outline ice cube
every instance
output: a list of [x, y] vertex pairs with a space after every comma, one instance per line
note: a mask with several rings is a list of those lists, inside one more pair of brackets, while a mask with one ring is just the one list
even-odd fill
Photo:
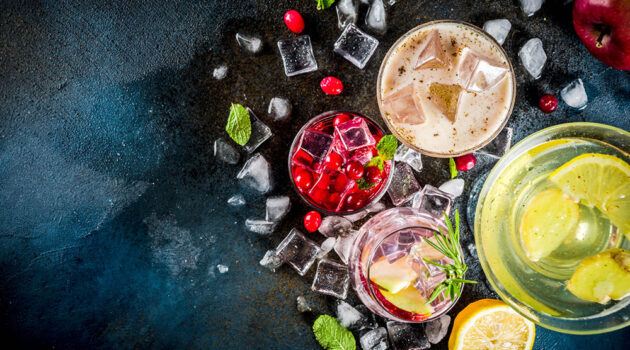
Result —
[[513, 134], [513, 129], [509, 127], [505, 127], [492, 141], [490, 141], [487, 145], [473, 153], [482, 154], [494, 158], [498, 159], [508, 152], [511, 146], [511, 142]]
[[390, 341], [394, 350], [425, 349], [430, 348], [430, 344], [424, 333], [421, 325], [404, 323], [393, 321], [387, 321], [386, 326]]
[[445, 211], [447, 216], [449, 215], [452, 203], [454, 198], [451, 194], [447, 193], [427, 184], [423, 189], [414, 196], [412, 207], [425, 210], [442, 219]]
[[334, 45], [334, 51], [359, 68], [363, 69], [373, 54], [379, 44], [378, 40], [360, 30], [358, 27], [351, 23], [346, 26], [346, 27]]
[[219, 264], [216, 266], [219, 273], [223, 274], [228, 272], [229, 271], [229, 267], [226, 265], [223, 264]]
[[236, 179], [242, 180], [244, 184], [260, 192], [265, 193], [269, 191], [272, 187], [271, 172], [271, 168], [269, 162], [261, 154], [257, 153], [250, 157], [246, 162], [238, 174]]
[[290, 117], [292, 110], [292, 106], [290, 102], [287, 98], [279, 97], [273, 97], [270, 101], [268, 108], [268, 114], [272, 117], [274, 121], [286, 121]]
[[227, 75], [228, 71], [228, 67], [226, 65], [222, 65], [218, 67], [217, 67], [214, 69], [212, 74], [214, 79], [220, 80], [224, 79]]
[[369, 8], [366, 15], [365, 20], [366, 27], [371, 30], [377, 33], [382, 34], [387, 31], [386, 17], [386, 13], [384, 5], [382, 0], [372, 0]]
[[584, 85], [582, 80], [578, 78], [567, 85], [561, 90], [560, 94], [564, 102], [571, 107], [579, 109], [583, 109], [587, 105], [588, 101], [588, 97], [585, 90]]
[[241, 194], [235, 194], [228, 199], [227, 203], [232, 206], [241, 206], [245, 204], [246, 204], [246, 202], [244, 196]]
[[527, 41], [519, 51], [518, 55], [526, 71], [535, 79], [540, 78], [543, 68], [547, 59], [547, 56], [543, 48], [542, 41], [538, 38], [532, 38]]
[[422, 162], [421, 155], [418, 151], [413, 150], [402, 144], [398, 148], [393, 159], [397, 162], [404, 162], [411, 166], [416, 172], [420, 172], [422, 169]]
[[240, 33], [236, 33], [236, 39], [239, 46], [249, 53], [254, 54], [258, 53], [262, 50], [263, 44], [261, 38], [256, 35], [251, 35]]
[[540, 9], [544, 0], [520, 0], [520, 3], [524, 13], [528, 16], [531, 16]]
[[321, 243], [320, 247], [320, 251], [317, 256], [318, 259], [324, 258], [334, 247], [336, 241], [336, 237], [329, 237]]
[[351, 221], [341, 216], [327, 216], [322, 219], [320, 227], [318, 229], [319, 232], [326, 237], [334, 237], [344, 233], [351, 229], [353, 225]]
[[234, 165], [238, 163], [240, 159], [240, 154], [236, 148], [221, 138], [218, 138], [214, 143], [214, 156], [218, 159], [226, 163]]
[[324, 258], [318, 262], [316, 273], [311, 288], [312, 290], [319, 293], [333, 296], [340, 299], [345, 299], [347, 295], [349, 284], [349, 276], [346, 266]]
[[244, 146], [248, 153], [252, 153], [263, 143], [273, 135], [269, 127], [259, 120], [252, 110], [250, 108], [246, 108], [250, 116], [251, 126], [251, 135], [249, 140]]
[[449, 194], [454, 198], [458, 197], [463, 193], [465, 182], [463, 179], [457, 178], [456, 179], [452, 179], [445, 182], [441, 185], [439, 186], [439, 190]]
[[494, 20], [490, 20], [485, 22], [483, 26], [484, 31], [491, 35], [498, 43], [502, 45], [505, 41], [505, 40], [511, 29], [511, 23], [506, 19], [496, 19]]
[[398, 1], [396, 0], [388, 0], [388, 4], [391, 6], [392, 6]]
[[366, 207], [365, 210], [369, 213], [378, 213], [386, 209], [386, 208], [385, 204], [381, 201], [380, 201], [376, 203], [375, 203], [370, 206]]
[[348, 233], [338, 237], [335, 244], [334, 249], [337, 254], [344, 263], [347, 263], [350, 253], [352, 246], [357, 235], [358, 231], [350, 230]]
[[293, 228], [276, 249], [277, 255], [284, 261], [297, 271], [301, 276], [305, 275], [314, 262], [320, 250], [319, 246], [314, 242], [306, 237], [297, 229]]
[[322, 161], [325, 157], [328, 151], [333, 140], [332, 136], [321, 132], [310, 130], [305, 130], [302, 135], [300, 143], [298, 147], [309, 155], [313, 158], [313, 162], [317, 163]]
[[384, 327], [380, 327], [366, 333], [360, 337], [360, 342], [362, 350], [385, 350], [389, 349], [387, 335], [387, 331]]
[[418, 54], [414, 68], [416, 70], [432, 68], [442, 68], [450, 66], [450, 61], [445, 50], [443, 50], [440, 39], [439, 31], [435, 29], [430, 31], [422, 44]]
[[354, 306], [356, 310], [367, 317], [367, 322], [360, 325], [360, 330], [364, 331], [369, 330], [375, 329], [379, 327], [375, 314], [366, 307], [366, 306], [362, 304], [358, 304]]
[[425, 123], [425, 114], [418, 96], [415, 92], [413, 82], [387, 96], [383, 99], [383, 106], [387, 115], [396, 123], [404, 123], [414, 125]]
[[454, 123], [458, 112], [460, 97], [463, 90], [461, 86], [456, 84], [447, 84], [437, 83], [433, 82], [429, 88], [429, 99], [448, 120], [452, 123]]
[[283, 219], [289, 211], [291, 207], [291, 203], [288, 196], [276, 196], [267, 198], [266, 203], [266, 220], [268, 221], [277, 222]]
[[274, 232], [277, 226], [277, 222], [259, 219], [254, 219], [248, 218], [245, 222], [246, 227], [249, 231], [257, 233], [261, 235], [268, 235]]
[[337, 0], [336, 10], [338, 21], [338, 28], [343, 29], [349, 24], [356, 24], [358, 16], [359, 7], [358, 0]]
[[339, 300], [337, 303], [336, 312], [337, 318], [342, 326], [351, 330], [356, 330], [360, 329], [356, 326], [363, 320], [367, 321], [367, 317], [343, 300]]
[[306, 298], [302, 296], [298, 296], [296, 299], [297, 309], [298, 311], [303, 313], [306, 312], [311, 312], [312, 310], [312, 308], [310, 304], [306, 299]]
[[406, 163], [402, 162], [395, 162], [393, 171], [394, 171], [393, 177], [390, 185], [387, 191], [394, 205], [397, 206], [404, 204], [410, 200], [414, 194], [420, 190], [420, 186], [417, 181], [410, 166]]
[[361, 210], [356, 213], [348, 215], [346, 215], [343, 217], [354, 223], [355, 222], [360, 220], [364, 218], [368, 215], [368, 212], [365, 210]]
[[436, 319], [425, 323], [424, 326], [426, 335], [430, 343], [435, 344], [439, 343], [446, 335], [448, 331], [451, 319], [450, 315], [444, 315]]
[[277, 44], [283, 61], [285, 73], [289, 77], [304, 73], [315, 71], [319, 69], [313, 53], [310, 37], [311, 36], [305, 35], [297, 37], [278, 41]]
[[506, 75], [508, 70], [506, 66], [499, 63], [493, 62], [488, 58], [472, 49], [465, 47], [462, 51], [459, 60], [457, 71], [461, 86], [470, 91], [477, 92], [484, 91], [492, 88], [498, 84]]
[[283, 263], [283, 261], [278, 257], [277, 256], [275, 250], [268, 250], [260, 261], [260, 265], [268, 269], [273, 272], [275, 272]]
[[474, 242], [467, 244], [467, 249], [471, 257], [472, 257], [476, 260], [478, 260], [478, 254], [476, 248], [476, 246]]
[[340, 139], [347, 151], [353, 151], [360, 148], [374, 145], [376, 143], [374, 138], [371, 133], [367, 124], [363, 118], [355, 118], [339, 125], [335, 126], [335, 132], [339, 134]]

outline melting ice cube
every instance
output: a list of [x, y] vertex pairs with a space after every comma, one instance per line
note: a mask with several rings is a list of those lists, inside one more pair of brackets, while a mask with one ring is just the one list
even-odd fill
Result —
[[230, 144], [223, 139], [219, 137], [214, 143], [214, 156], [218, 159], [226, 163], [234, 165], [238, 163], [240, 159], [240, 154], [235, 147]]
[[421, 124], [425, 122], [425, 115], [417, 94], [415, 92], [413, 82], [400, 89], [390, 94], [384, 98], [383, 103], [385, 111], [395, 123], [405, 123], [415, 125]]
[[441, 218], [443, 217], [443, 212], [446, 212], [446, 215], [449, 215], [453, 199], [452, 195], [427, 184], [424, 186], [423, 190], [417, 193], [413, 201], [412, 207], [425, 210]]
[[246, 202], [244, 196], [241, 194], [235, 194], [228, 199], [227, 203], [232, 206], [241, 206], [245, 204]]
[[276, 196], [267, 198], [266, 203], [266, 220], [269, 221], [276, 222], [282, 220], [290, 210], [291, 206], [290, 198], [287, 196]]
[[437, 83], [433, 82], [429, 88], [429, 96], [430, 100], [451, 123], [454, 123], [456, 118], [459, 106], [460, 97], [463, 90], [461, 86], [456, 84], [451, 85], [447, 84]]
[[416, 172], [420, 172], [422, 169], [422, 162], [421, 155], [418, 151], [413, 150], [402, 144], [398, 148], [395, 154], [394, 159], [396, 161], [404, 162], [411, 166]]
[[285, 238], [278, 246], [276, 250], [278, 256], [296, 270], [301, 276], [305, 275], [314, 262], [320, 250], [319, 246], [314, 242], [306, 237], [297, 229], [293, 228]]
[[276, 121], [286, 121], [290, 117], [292, 110], [292, 106], [289, 100], [285, 98], [281, 97], [273, 97], [270, 101], [268, 108], [268, 114]]
[[435, 344], [439, 343], [446, 335], [452, 318], [448, 315], [444, 315], [436, 319], [428, 322], [424, 324], [425, 333], [430, 343]]
[[571, 107], [575, 108], [580, 109], [584, 108], [588, 102], [588, 97], [585, 90], [584, 85], [582, 80], [578, 78], [570, 83], [562, 89], [560, 93], [561, 97], [565, 103]]
[[336, 10], [338, 21], [338, 27], [341, 29], [345, 28], [347, 24], [355, 24], [357, 20], [359, 7], [358, 0], [341, 0], [337, 1]]
[[224, 79], [227, 75], [228, 71], [228, 67], [226, 65], [222, 65], [218, 67], [217, 67], [214, 69], [212, 74], [214, 79], [220, 80]]
[[347, 268], [343, 265], [327, 259], [321, 259], [318, 263], [316, 273], [311, 288], [314, 291], [319, 293], [333, 296], [340, 299], [345, 299], [347, 295], [349, 283], [349, 277]]
[[347, 263], [350, 253], [352, 246], [357, 235], [358, 231], [350, 230], [348, 233], [338, 237], [335, 244], [334, 249], [337, 254], [344, 263]]
[[277, 227], [277, 223], [272, 221], [265, 220], [259, 219], [254, 219], [248, 218], [245, 222], [246, 227], [249, 231], [257, 233], [261, 235], [267, 235], [272, 234], [276, 227]]
[[334, 247], [336, 241], [336, 237], [328, 237], [328, 238], [324, 240], [320, 246], [320, 251], [317, 256], [318, 259], [321, 259], [325, 257]]
[[305, 130], [302, 135], [299, 147], [302, 150], [312, 157], [314, 162], [321, 162], [330, 148], [330, 146], [333, 140], [333, 137], [327, 134], [316, 131], [310, 130]]
[[271, 176], [271, 168], [269, 163], [261, 154], [257, 153], [247, 160], [243, 167], [237, 175], [237, 179], [241, 180], [248, 186], [260, 192], [265, 193], [269, 191], [272, 185]]
[[378, 40], [367, 34], [362, 31], [352, 23], [349, 23], [346, 27], [334, 45], [334, 52], [336, 52], [362, 70], [369, 60], [379, 44]]
[[445, 182], [441, 185], [440, 185], [438, 189], [453, 196], [453, 198], [455, 198], [459, 196], [463, 193], [465, 183], [463, 179], [457, 178], [456, 179], [452, 179]]
[[533, 38], [528, 40], [519, 51], [518, 55], [524, 67], [529, 74], [536, 79], [540, 78], [543, 68], [547, 59], [546, 53], [543, 48], [543, 45], [541, 40], [537, 38]]
[[275, 250], [268, 250], [260, 261], [260, 265], [268, 269], [273, 272], [274, 272], [284, 263], [281, 259], [277, 257]]
[[502, 45], [505, 41], [505, 40], [511, 29], [511, 23], [506, 19], [496, 19], [494, 20], [490, 20], [485, 22], [483, 26], [484, 31], [491, 35], [498, 43]]
[[492, 141], [490, 141], [487, 145], [473, 153], [486, 155], [497, 159], [501, 157], [508, 152], [511, 146], [511, 141], [513, 134], [513, 129], [509, 127], [505, 127]]
[[252, 110], [250, 108], [246, 108], [250, 116], [251, 126], [251, 135], [249, 140], [243, 147], [250, 153], [254, 152], [258, 147], [273, 135], [269, 127], [259, 120]]
[[382, 0], [372, 0], [372, 1], [365, 18], [366, 27], [377, 33], [383, 34], [387, 31], [386, 14], [384, 5]]
[[341, 141], [349, 152], [360, 148], [374, 145], [376, 143], [374, 138], [371, 133], [367, 124], [363, 118], [355, 118], [347, 122], [335, 126], [335, 130], [339, 135]]
[[386, 324], [390, 341], [394, 350], [405, 350], [412, 349], [417, 350], [430, 348], [430, 344], [424, 333], [421, 325], [404, 323], [393, 321], [388, 321]]
[[311, 36], [305, 35], [294, 38], [281, 40], [277, 43], [283, 61], [285, 73], [289, 77], [300, 74], [318, 70], [318, 66], [313, 53], [310, 37]]
[[249, 35], [241, 33], [236, 33], [236, 39], [239, 46], [249, 53], [255, 54], [261, 51], [263, 44], [261, 38], [256, 35]]
[[450, 63], [450, 62], [446, 53], [443, 49], [441, 44], [439, 31], [435, 29], [429, 32], [419, 51], [414, 68], [415, 70], [431, 68], [438, 68], [447, 67]]
[[520, 3], [524, 13], [528, 16], [531, 16], [540, 9], [544, 0], [520, 0]]
[[506, 66], [502, 64], [492, 62], [487, 58], [472, 49], [466, 47], [462, 50], [459, 62], [457, 72], [461, 85], [468, 90], [476, 92], [484, 91], [495, 86], [505, 77], [508, 70]]
[[352, 228], [352, 222], [349, 220], [341, 216], [327, 216], [322, 219], [322, 221], [318, 230], [321, 234], [327, 237], [335, 237], [346, 232]]
[[399, 206], [409, 201], [414, 194], [420, 190], [420, 186], [417, 181], [409, 165], [403, 162], [395, 162], [393, 178], [387, 191], [394, 205]]
[[380, 327], [366, 333], [360, 337], [360, 345], [363, 350], [388, 350], [388, 345], [387, 332], [385, 328]]

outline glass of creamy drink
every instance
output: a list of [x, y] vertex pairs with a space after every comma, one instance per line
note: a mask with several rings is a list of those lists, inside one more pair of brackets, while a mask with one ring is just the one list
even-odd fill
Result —
[[443, 20], [425, 23], [404, 34], [389, 50], [381, 65], [377, 83], [377, 98], [382, 117], [394, 135], [407, 146], [429, 156], [446, 158], [470, 153], [486, 145], [501, 131], [512, 111], [515, 99], [516, 88], [513, 68], [505, 52], [499, 43], [481, 29], [470, 24], [457, 21]]

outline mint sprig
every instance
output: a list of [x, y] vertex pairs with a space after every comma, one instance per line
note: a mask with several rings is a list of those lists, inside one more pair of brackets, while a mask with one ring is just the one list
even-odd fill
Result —
[[231, 139], [240, 145], [243, 146], [248, 142], [251, 136], [251, 123], [249, 113], [241, 104], [236, 104], [232, 103], [230, 109], [228, 120], [226, 126], [226, 130]]
[[455, 161], [453, 158], [449, 158], [449, 168], [451, 179], [454, 179], [458, 174]]
[[[371, 158], [371, 160], [364, 164], [364, 168], [375, 166], [382, 172], [384, 168], [384, 163], [389, 160], [393, 159], [395, 153], [398, 146], [398, 142], [396, 138], [392, 135], [383, 136], [376, 146], [376, 148], [378, 155]], [[365, 190], [369, 189], [377, 183], [371, 183], [362, 178], [357, 181], [357, 185], [360, 190]]]
[[335, 1], [336, 0], [316, 0], [318, 10], [323, 10], [330, 7]]
[[317, 340], [325, 350], [356, 350], [356, 342], [352, 333], [340, 324], [338, 320], [328, 315], [320, 315], [313, 324], [313, 331]]

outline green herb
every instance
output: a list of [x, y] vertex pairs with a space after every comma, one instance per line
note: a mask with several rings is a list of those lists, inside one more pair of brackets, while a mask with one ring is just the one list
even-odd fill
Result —
[[371, 188], [376, 185], [376, 181], [375, 183], [371, 183], [364, 179], [365, 178], [359, 178], [361, 179], [357, 180], [357, 186], [359, 190], [367, 190]]
[[434, 235], [435, 239], [435, 243], [424, 237], [425, 242], [442, 254], [453, 261], [453, 264], [443, 265], [431, 260], [423, 259], [426, 263], [434, 265], [446, 272], [446, 279], [437, 286], [432, 293], [427, 303], [431, 302], [438, 297], [438, 295], [444, 291], [446, 296], [452, 300], [461, 295], [461, 290], [463, 283], [478, 283], [475, 281], [463, 279], [463, 277], [468, 268], [464, 262], [461, 252], [459, 240], [460, 231], [459, 227], [459, 215], [457, 209], [455, 212], [455, 230], [452, 223], [445, 212], [444, 218], [448, 231], [448, 236], [444, 234], [441, 228]]
[[231, 103], [230, 111], [226, 127], [226, 130], [231, 139], [237, 143], [242, 146], [246, 144], [249, 140], [251, 135], [251, 123], [249, 113], [241, 104], [237, 104]]
[[335, 1], [336, 0], [316, 0], [318, 10], [322, 10], [330, 7]]
[[373, 157], [369, 162], [365, 164], [365, 167], [373, 166], [377, 166], [382, 173], [384, 166], [384, 161], [382, 157], [378, 156], [375, 157]]
[[451, 179], [455, 178], [458, 174], [455, 161], [453, 158], [449, 158], [449, 167], [451, 178]]
[[376, 147], [379, 155], [385, 161], [391, 160], [394, 156], [397, 149], [398, 143], [396, 138], [392, 135], [386, 135], [380, 140]]
[[356, 342], [352, 333], [340, 324], [338, 320], [328, 315], [321, 315], [315, 320], [313, 327], [313, 331], [317, 340], [324, 349], [329, 350], [356, 350]]

